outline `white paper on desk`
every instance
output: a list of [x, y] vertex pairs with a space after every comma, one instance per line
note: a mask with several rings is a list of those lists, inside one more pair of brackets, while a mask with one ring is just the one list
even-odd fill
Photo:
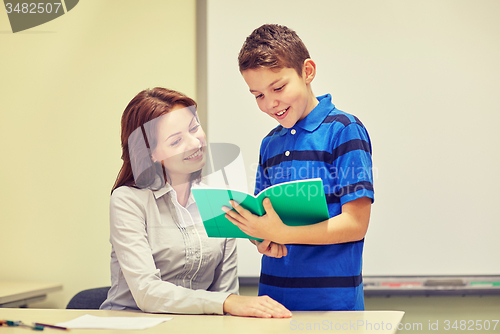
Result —
[[171, 320], [173, 317], [101, 317], [89, 315], [87, 314], [69, 321], [56, 324], [58, 326], [60, 326], [75, 329], [124, 329], [137, 330], [149, 328], [157, 325], [163, 322]]

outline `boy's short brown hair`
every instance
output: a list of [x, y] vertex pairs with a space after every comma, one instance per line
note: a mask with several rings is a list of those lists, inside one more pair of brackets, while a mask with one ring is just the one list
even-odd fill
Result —
[[284, 26], [273, 24], [265, 24], [253, 31], [246, 39], [240, 51], [238, 58], [240, 72], [250, 69], [263, 68], [275, 69], [288, 68], [294, 68], [301, 78], [304, 61], [310, 57], [306, 47], [295, 31]]

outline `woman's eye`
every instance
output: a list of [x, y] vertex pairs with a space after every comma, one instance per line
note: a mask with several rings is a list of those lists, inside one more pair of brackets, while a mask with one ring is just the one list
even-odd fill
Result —
[[194, 126], [189, 130], [192, 132], [193, 132], [197, 131], [200, 125], [198, 124]]
[[180, 139], [178, 139], [176, 140], [170, 144], [170, 146], [174, 146], [178, 144], [180, 141]]

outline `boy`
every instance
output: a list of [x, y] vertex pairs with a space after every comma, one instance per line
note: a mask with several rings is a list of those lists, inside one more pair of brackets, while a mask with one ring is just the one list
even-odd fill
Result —
[[335, 108], [329, 94], [316, 98], [312, 92], [311, 83], [317, 70], [305, 46], [295, 32], [287, 27], [276, 25], [263, 25], [255, 30], [246, 40], [239, 54], [239, 67], [242, 75], [261, 110], [281, 123], [262, 140], [255, 194], [274, 184], [294, 180], [320, 177], [323, 181], [330, 219], [313, 225], [293, 227], [285, 225], [273, 209], [269, 199], [264, 200], [266, 215], [260, 217], [252, 214], [235, 203], [230, 203], [237, 212], [224, 209], [227, 218], [248, 234], [266, 240], [257, 246], [263, 255], [259, 291], [259, 295], [267, 295], [281, 303], [290, 310], [364, 310], [362, 280], [362, 254], [364, 237], [367, 231], [373, 195], [371, 160], [371, 144], [367, 131], [357, 118]]

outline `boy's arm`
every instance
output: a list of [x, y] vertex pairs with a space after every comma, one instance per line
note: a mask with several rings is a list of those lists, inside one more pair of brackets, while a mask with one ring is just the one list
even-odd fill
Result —
[[357, 241], [364, 238], [368, 228], [372, 200], [366, 196], [346, 203], [342, 207], [342, 213], [323, 222], [316, 224], [305, 226], [289, 227], [284, 230], [283, 240], [287, 243], [312, 244], [333, 244]]
[[227, 208], [223, 208], [226, 213], [226, 218], [235, 224], [244, 232], [254, 237], [269, 240], [282, 244], [306, 244], [321, 245], [342, 243], [361, 240], [365, 236], [368, 226], [370, 216], [372, 199], [366, 197], [362, 197], [346, 203], [342, 207], [342, 213], [325, 221], [313, 225], [297, 226], [288, 226], [284, 224], [274, 210], [269, 199], [266, 198], [263, 202], [264, 207], [267, 213], [260, 217], [253, 214], [231, 200], [231, 204], [237, 212], [231, 211]]

